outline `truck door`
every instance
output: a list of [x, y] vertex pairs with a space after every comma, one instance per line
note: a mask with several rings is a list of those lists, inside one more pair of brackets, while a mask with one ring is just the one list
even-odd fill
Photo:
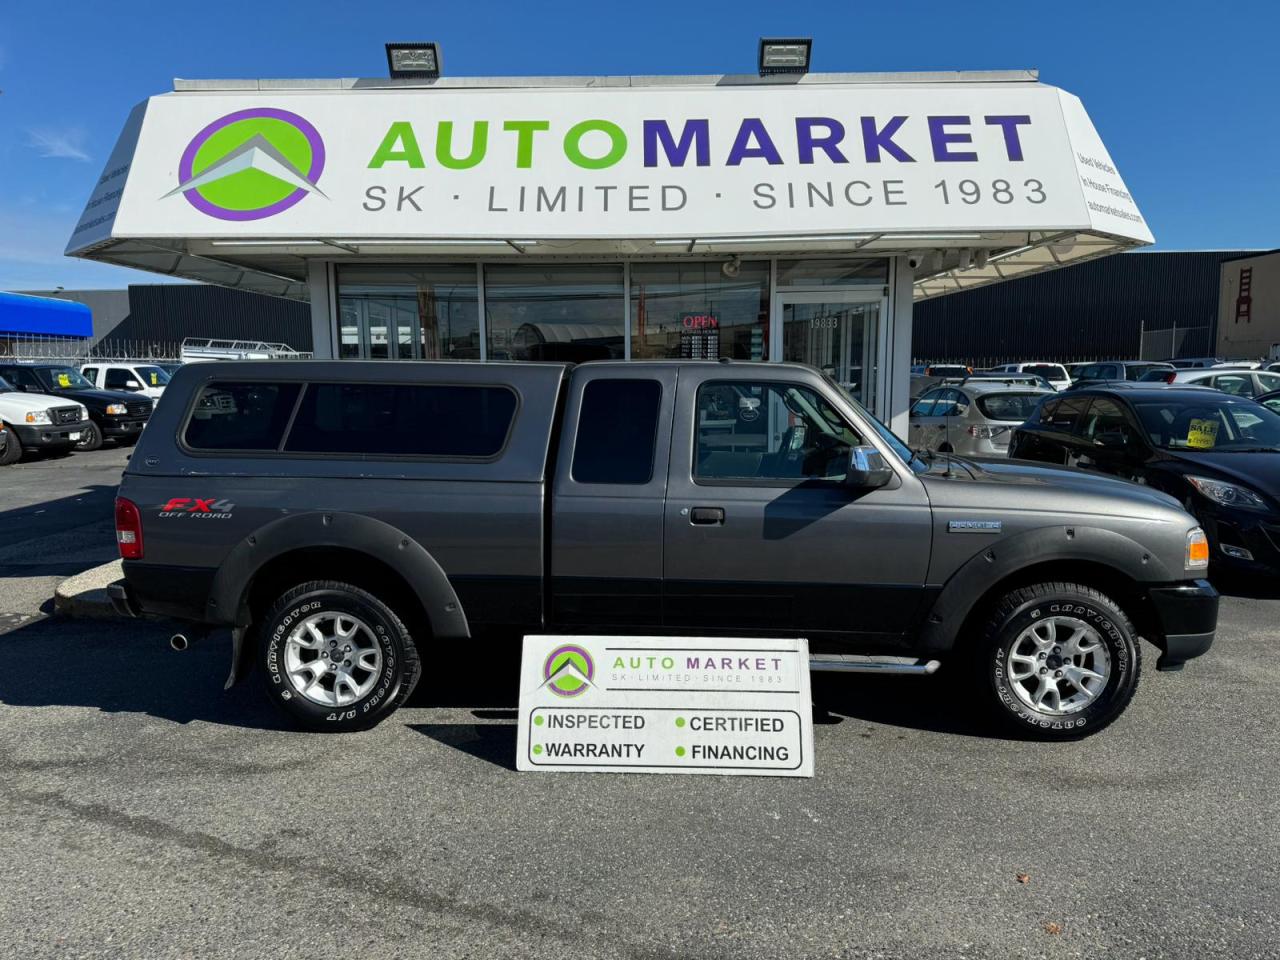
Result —
[[550, 621], [556, 625], [629, 628], [662, 625], [663, 521], [676, 381], [675, 369], [587, 365], [577, 368], [571, 376], [553, 488], [550, 518]]
[[833, 388], [819, 378], [792, 370], [750, 372], [738, 367], [723, 370], [688, 368], [681, 370], [678, 412], [674, 423], [665, 530], [665, 605], [667, 626], [683, 629], [808, 635], [818, 652], [841, 652], [897, 643], [919, 614], [931, 548], [931, 512], [923, 486], [907, 471], [887, 488], [855, 490], [843, 484], [851, 447], [866, 441], [831, 400]]

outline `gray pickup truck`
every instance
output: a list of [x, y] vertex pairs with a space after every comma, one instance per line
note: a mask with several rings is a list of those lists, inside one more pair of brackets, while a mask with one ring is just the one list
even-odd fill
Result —
[[258, 664], [269, 696], [303, 727], [339, 731], [369, 728], [405, 702], [419, 678], [425, 653], [484, 643], [485, 657], [518, 656], [520, 635], [530, 632], [808, 637], [814, 670], [928, 674], [941, 667], [1014, 732], [1045, 739], [1077, 738], [1102, 729], [1123, 711], [1137, 687], [1143, 637], [1162, 651], [1157, 668], [1174, 669], [1211, 647], [1219, 598], [1207, 581], [1205, 535], [1172, 497], [1136, 485], [1053, 466], [918, 457], [821, 373], [805, 366], [738, 362], [462, 363], [258, 361], [190, 365], [177, 372], [126, 470], [115, 509], [125, 577], [108, 590], [119, 612], [189, 620], [174, 645], [215, 628], [232, 628], [230, 685]]

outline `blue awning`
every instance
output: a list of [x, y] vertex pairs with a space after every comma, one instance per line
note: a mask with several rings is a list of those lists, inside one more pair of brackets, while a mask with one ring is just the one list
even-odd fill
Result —
[[73, 337], [91, 337], [93, 332], [91, 308], [83, 304], [73, 301], [0, 292], [0, 336], [16, 334]]

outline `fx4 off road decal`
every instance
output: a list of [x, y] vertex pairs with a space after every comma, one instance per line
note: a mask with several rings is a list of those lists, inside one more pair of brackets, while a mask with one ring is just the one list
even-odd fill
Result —
[[235, 504], [224, 499], [172, 498], [166, 503], [160, 506], [158, 517], [162, 519], [231, 519]]

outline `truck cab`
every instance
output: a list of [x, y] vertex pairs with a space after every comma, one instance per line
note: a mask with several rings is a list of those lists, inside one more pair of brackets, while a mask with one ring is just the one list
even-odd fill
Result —
[[515, 658], [521, 634], [546, 631], [644, 635], [806, 636], [814, 669], [909, 674], [951, 670], [971, 683], [975, 699], [1014, 731], [1052, 740], [1087, 735], [1115, 720], [1136, 689], [1142, 636], [1162, 650], [1161, 666], [1174, 670], [1210, 647], [1216, 623], [1217, 595], [1202, 578], [1207, 556], [1204, 534], [1172, 498], [1134, 485], [1051, 467], [918, 457], [821, 372], [801, 365], [702, 361], [477, 364], [262, 361], [189, 366], [180, 370], [124, 475], [116, 517], [126, 578], [109, 590], [120, 611], [183, 617], [198, 631], [233, 628], [232, 682], [257, 664], [273, 701], [304, 726], [331, 731], [370, 727], [407, 698], [434, 643], [463, 643]]

